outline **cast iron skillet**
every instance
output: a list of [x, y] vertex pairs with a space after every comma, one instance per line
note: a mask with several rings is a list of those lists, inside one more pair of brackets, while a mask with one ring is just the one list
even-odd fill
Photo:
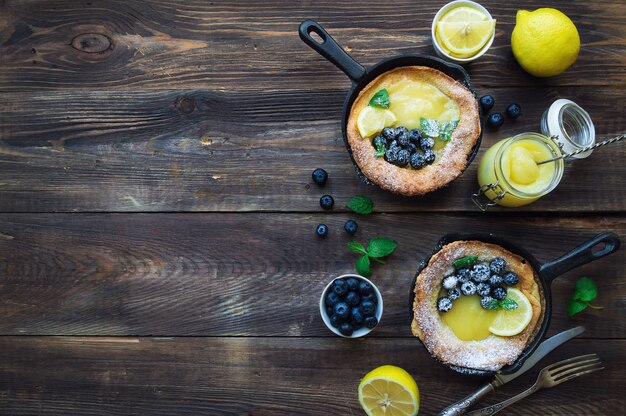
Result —
[[[368, 184], [373, 184], [362, 172], [354, 160], [347, 138], [347, 122], [351, 107], [361, 90], [375, 78], [380, 75], [395, 68], [405, 66], [426, 66], [439, 70], [462, 84], [470, 90], [477, 100], [477, 96], [471, 84], [469, 76], [461, 66], [447, 62], [435, 57], [423, 55], [404, 55], [388, 58], [366, 69], [347, 54], [331, 36], [316, 22], [312, 20], [305, 20], [299, 25], [299, 36], [305, 43], [340, 69], [352, 80], [352, 87], [348, 94], [343, 106], [342, 131], [345, 145], [349, 153], [357, 174], [359, 178]], [[482, 135], [482, 130], [477, 141], [471, 152], [468, 156], [465, 168], [467, 168], [475, 157], [480, 146]], [[320, 36], [321, 42], [312, 37], [311, 32]]]
[[[519, 255], [530, 263], [540, 283], [543, 303], [542, 305], [543, 313], [540, 319], [541, 325], [531, 341], [516, 361], [512, 364], [504, 367], [497, 372], [501, 374], [509, 374], [517, 371], [540, 344], [548, 328], [552, 311], [551, 284], [555, 278], [573, 269], [616, 252], [620, 246], [620, 238], [612, 232], [603, 232], [590, 240], [573, 249], [555, 260], [541, 264], [527, 251], [514, 243], [491, 234], [482, 233], [466, 234], [448, 234], [441, 239], [430, 256], [419, 265], [416, 278], [427, 265], [433, 255], [437, 253], [445, 245], [458, 240], [475, 240], [498, 245], [511, 252]], [[446, 366], [460, 373], [471, 375], [486, 376], [496, 374], [493, 372], [450, 365]], [[415, 284], [414, 280], [410, 296], [410, 316], [413, 320], [413, 308]]]

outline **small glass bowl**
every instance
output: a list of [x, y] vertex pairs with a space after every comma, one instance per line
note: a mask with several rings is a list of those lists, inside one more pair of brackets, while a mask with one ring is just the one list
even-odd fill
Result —
[[380, 325], [383, 311], [383, 300], [380, 292], [376, 285], [368, 279], [360, 275], [354, 274], [343, 274], [345, 275], [338, 276], [331, 280], [322, 292], [319, 305], [321, 317], [328, 328], [335, 334], [345, 338], [358, 338], [366, 335], [376, 328], [369, 329], [366, 327], [362, 327], [354, 331], [351, 336], [347, 336], [340, 333], [338, 329], [332, 326], [330, 319], [326, 310], [325, 299], [327, 294], [330, 292], [332, 284], [339, 279], [354, 277], [358, 280], [366, 282], [370, 284], [376, 297], [377, 301], [375, 315]]
[[473, 61], [484, 55], [491, 46], [495, 38], [495, 30], [488, 42], [474, 56], [467, 58], [460, 58], [452, 56], [446, 51], [444, 47], [439, 44], [435, 35], [436, 25], [444, 14], [451, 10], [453, 8], [463, 6], [467, 6], [478, 10], [485, 14], [490, 20], [492, 17], [488, 10], [481, 5], [475, 2], [467, 0], [456, 0], [445, 5], [438, 11], [433, 20], [431, 30], [432, 44], [437, 54], [442, 58], [460, 64], [465, 64]]

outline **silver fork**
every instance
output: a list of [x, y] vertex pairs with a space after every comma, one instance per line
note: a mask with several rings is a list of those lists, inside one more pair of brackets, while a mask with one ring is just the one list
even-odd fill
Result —
[[588, 354], [568, 359], [549, 365], [541, 370], [534, 385], [525, 391], [511, 398], [499, 403], [467, 413], [466, 415], [483, 416], [492, 415], [543, 388], [550, 388], [577, 377], [604, 369], [597, 355], [598, 354]]

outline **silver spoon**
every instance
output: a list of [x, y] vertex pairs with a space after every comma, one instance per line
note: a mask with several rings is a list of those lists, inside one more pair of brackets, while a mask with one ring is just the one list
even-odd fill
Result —
[[603, 146], [608, 145], [626, 138], [626, 134], [624, 134], [619, 136], [609, 139], [581, 149], [577, 151], [567, 154], [563, 154], [560, 156], [539, 162], [536, 164], [539, 165], [551, 162], [572, 156], [594, 149]]

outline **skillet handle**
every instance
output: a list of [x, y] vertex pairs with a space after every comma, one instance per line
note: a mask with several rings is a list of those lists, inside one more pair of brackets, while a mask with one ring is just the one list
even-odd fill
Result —
[[[340, 69], [355, 83], [359, 81], [364, 76], [366, 72], [365, 68], [348, 55], [341, 47], [316, 21], [310, 20], [304, 20], [299, 27], [299, 36], [305, 43]], [[321, 43], [311, 36], [312, 32], [317, 34], [322, 39]]]
[[[615, 233], [609, 232], [603, 232], [592, 239], [551, 262], [547, 262], [540, 267], [540, 273], [546, 280], [549, 283], [557, 277], [573, 269], [606, 256], [613, 253], [619, 249], [621, 243], [619, 237]], [[605, 246], [594, 252], [595, 247], [603, 245]]]

